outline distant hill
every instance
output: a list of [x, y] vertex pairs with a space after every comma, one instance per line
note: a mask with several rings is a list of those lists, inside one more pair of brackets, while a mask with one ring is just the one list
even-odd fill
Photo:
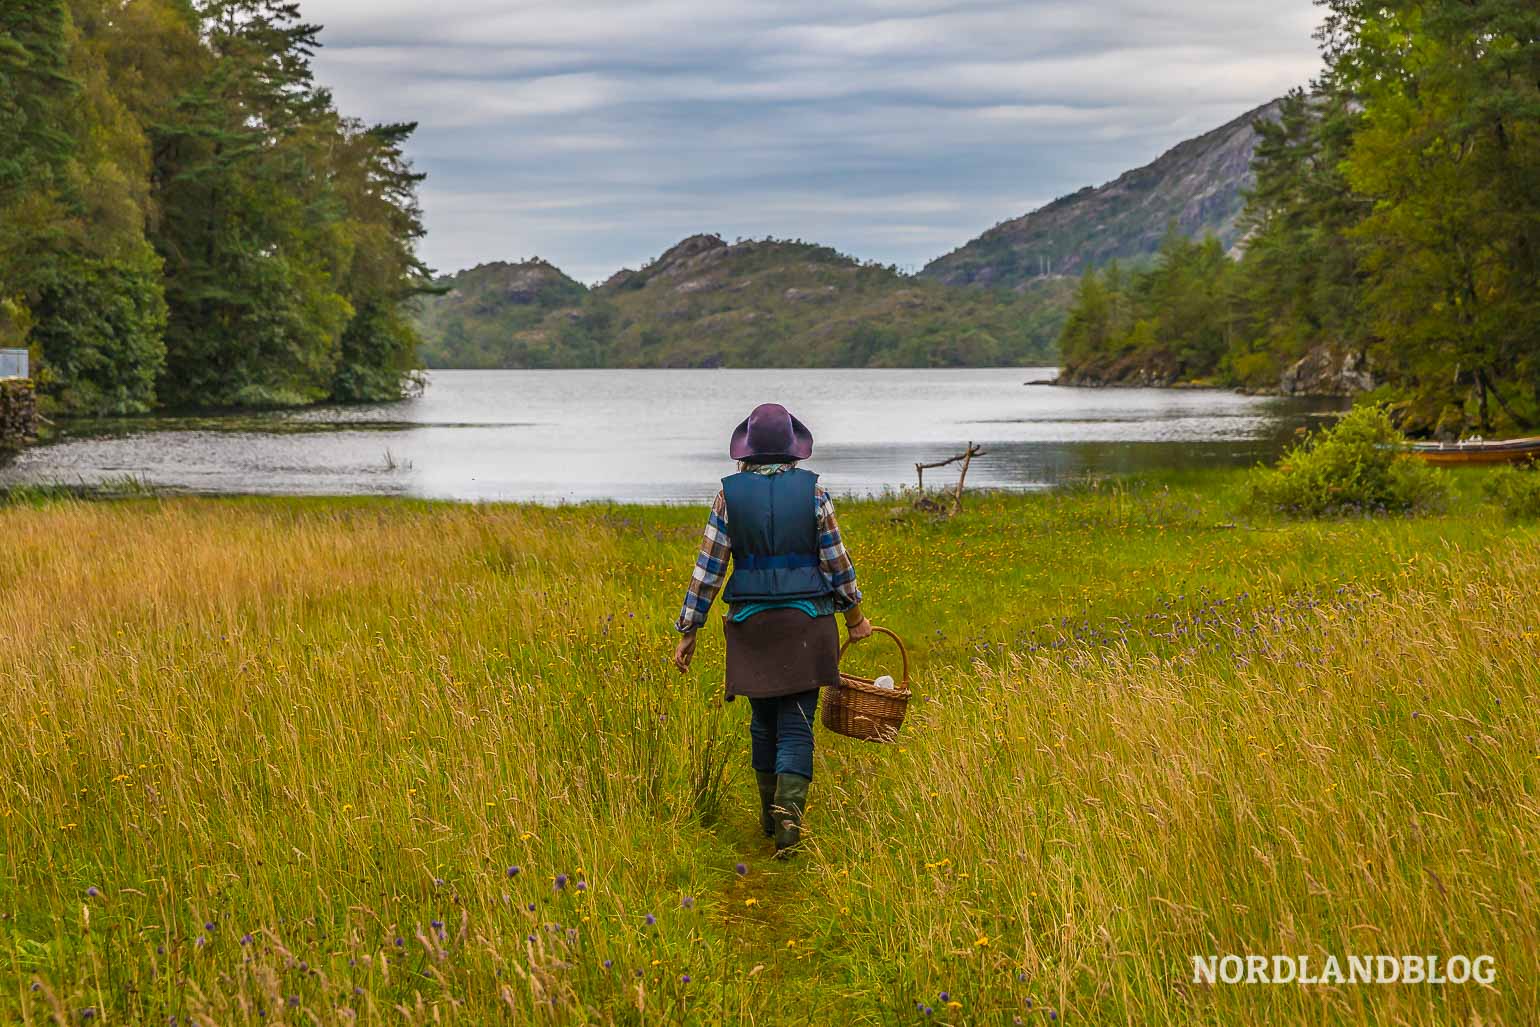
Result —
[[1026, 215], [998, 225], [962, 247], [928, 264], [920, 276], [953, 285], [1021, 286], [1046, 272], [1077, 275], [1088, 266], [1101, 266], [1113, 260], [1152, 256], [1173, 219], [1183, 233], [1196, 238], [1213, 233], [1227, 249], [1239, 241], [1238, 218], [1244, 205], [1243, 191], [1251, 185], [1250, 162], [1258, 141], [1254, 122], [1277, 119], [1281, 101], [1273, 101], [1205, 134], [1177, 145], [1149, 165], [1133, 170], [1098, 188], [1088, 187]]
[[430, 367], [867, 366], [974, 366], [1051, 362], [1072, 282], [1062, 279], [1041, 281], [1022, 293], [959, 289], [902, 275], [890, 267], [863, 263], [825, 247], [799, 241], [753, 240], [729, 244], [713, 234], [687, 237], [639, 270], [621, 270], [600, 286], [588, 290], [545, 262], [485, 265], [440, 281], [448, 294], [423, 300], [418, 322], [425, 338], [424, 357]]
[[436, 285], [447, 293], [418, 302], [417, 325], [424, 340], [421, 355], [428, 367], [492, 368], [522, 366], [524, 352], [519, 341], [520, 334], [540, 325], [553, 310], [574, 308], [584, 303], [589, 290], [549, 263], [538, 259], [515, 263], [494, 262], [438, 279]]

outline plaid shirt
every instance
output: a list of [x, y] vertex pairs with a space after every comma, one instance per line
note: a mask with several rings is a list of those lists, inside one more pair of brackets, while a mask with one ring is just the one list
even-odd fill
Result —
[[[725, 580], [731, 551], [725, 496], [720, 490], [715, 497], [680, 615], [676, 623], [676, 630], [687, 633], [697, 629], [707, 622], [709, 610]], [[845, 610], [860, 603], [862, 596], [857, 586], [854, 566], [841, 537], [831, 498], [821, 484], [815, 487], [815, 503], [818, 527], [820, 568], [835, 590], [834, 600], [836, 610]], [[795, 463], [765, 465], [744, 465], [742, 469], [765, 474], [774, 474], [793, 468]]]

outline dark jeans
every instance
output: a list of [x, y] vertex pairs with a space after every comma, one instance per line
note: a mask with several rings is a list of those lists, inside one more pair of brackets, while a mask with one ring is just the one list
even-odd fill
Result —
[[752, 767], [763, 773], [793, 773], [811, 779], [813, 774], [814, 721], [820, 690], [814, 690], [778, 697], [748, 699], [752, 710], [750, 727]]

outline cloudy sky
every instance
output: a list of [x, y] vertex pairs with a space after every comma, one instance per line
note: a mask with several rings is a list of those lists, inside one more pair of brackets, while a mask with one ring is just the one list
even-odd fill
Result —
[[657, 0], [301, 0], [306, 18], [326, 25], [317, 70], [344, 112], [373, 120], [418, 120], [413, 157], [430, 176], [423, 193], [429, 231], [423, 255], [439, 271], [540, 255], [584, 281], [598, 281], [620, 266], [637, 266], [691, 232], [814, 239], [861, 257], [915, 268], [988, 228], [1086, 184], [1098, 184], [1307, 80], [1319, 66], [1311, 33], [1318, 18], [1310, 0]]

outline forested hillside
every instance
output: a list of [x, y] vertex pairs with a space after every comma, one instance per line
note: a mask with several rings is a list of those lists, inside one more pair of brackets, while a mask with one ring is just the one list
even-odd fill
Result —
[[460, 367], [917, 366], [983, 366], [1050, 362], [1074, 280], [1047, 279], [1024, 291], [964, 290], [901, 275], [891, 267], [860, 262], [826, 247], [798, 241], [746, 240], [731, 244], [713, 235], [686, 238], [640, 270], [623, 270], [589, 291], [547, 263], [491, 264], [440, 281], [449, 293], [422, 300], [420, 317], [428, 365]]
[[1330, 0], [1322, 38], [1328, 68], [1312, 92], [1288, 96], [1277, 123], [1260, 123], [1253, 193], [1241, 223], [1249, 234], [1242, 259], [1230, 260], [1221, 246], [1168, 237], [1156, 267], [1132, 274], [1116, 266], [1084, 275], [1061, 343], [1066, 378], [1079, 383], [1192, 381], [1288, 390], [1313, 376], [1316, 391], [1348, 391], [1375, 385], [1408, 430], [1446, 435], [1540, 430], [1540, 9], [1530, 0], [1363, 3], [1358, 0]]
[[278, 0], [5, 0], [0, 6], [0, 345], [30, 348], [41, 392], [56, 413], [137, 413], [159, 406], [279, 405], [398, 396], [417, 365], [415, 334], [402, 305], [427, 283], [414, 247], [422, 232], [414, 174], [401, 150], [414, 125], [366, 125], [339, 113], [310, 70], [318, 28], [302, 22], [296, 4]]

